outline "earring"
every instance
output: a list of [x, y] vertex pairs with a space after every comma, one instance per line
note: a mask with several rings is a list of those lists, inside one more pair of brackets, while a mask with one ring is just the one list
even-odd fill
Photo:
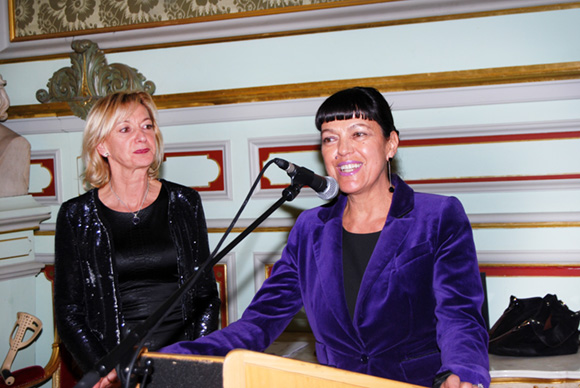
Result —
[[107, 152], [103, 155], [105, 158], [108, 158], [110, 154]]
[[389, 158], [387, 161], [387, 166], [389, 185], [390, 183], [389, 192], [394, 193], [394, 188], [392, 184], [392, 179], [391, 166], [391, 162], [392, 158]]

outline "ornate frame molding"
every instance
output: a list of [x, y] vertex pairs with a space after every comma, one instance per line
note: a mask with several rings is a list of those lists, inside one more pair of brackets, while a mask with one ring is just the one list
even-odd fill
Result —
[[[362, 3], [354, 1], [347, 6], [279, 13], [267, 12], [246, 17], [228, 18], [221, 20], [187, 20], [186, 24], [172, 25], [163, 24], [142, 26], [138, 29], [115, 31], [104, 30], [84, 37], [98, 42], [105, 53], [216, 43], [347, 30], [470, 18], [567, 9], [580, 7], [580, 2], [571, 0], [471, 0], [456, 2], [445, 0], [384, 0]], [[44, 59], [62, 58], [66, 56], [71, 38], [59, 37], [34, 41], [14, 42], [9, 39], [9, 17], [7, 7], [0, 7], [0, 63], [10, 63]], [[5, 3], [9, 0], [0, 0]]]
[[[274, 101], [324, 97], [342, 89], [355, 86], [372, 86], [384, 93], [423, 90], [510, 84], [580, 79], [580, 61], [562, 63], [507, 67], [406, 75], [365, 78], [267, 86], [162, 95], [153, 96], [159, 110], [207, 106]], [[11, 106], [8, 110], [9, 119], [22, 119], [44, 117], [56, 117], [69, 116], [74, 114], [65, 102], [53, 102], [48, 104]]]
[[[369, 4], [381, 2], [390, 2], [399, 0], [327, 0], [328, 2], [294, 5], [288, 5], [263, 2], [256, 6], [264, 8], [249, 10], [237, 10], [232, 12], [230, 8], [220, 4], [218, 0], [204, 6], [191, 1], [185, 2], [169, 11], [166, 7], [161, 7], [161, 2], [156, 4], [151, 2], [130, 8], [115, 7], [102, 0], [94, 0], [92, 7], [57, 5], [45, 10], [55, 14], [66, 15], [69, 26], [62, 25], [63, 30], [57, 31], [57, 25], [52, 25], [53, 32], [26, 35], [19, 29], [17, 17], [20, 9], [20, 14], [24, 13], [23, 8], [18, 7], [18, 1], [24, 0], [8, 0], [10, 31], [10, 41], [26, 41], [51, 38], [84, 35], [88, 34], [149, 28], [231, 19], [308, 11]], [[42, 24], [41, 19], [34, 20], [35, 14], [40, 14], [43, 8], [33, 8], [28, 24]], [[120, 18], [112, 22], [104, 19], [108, 16], [121, 14]], [[251, 2], [245, 7], [252, 8]]]

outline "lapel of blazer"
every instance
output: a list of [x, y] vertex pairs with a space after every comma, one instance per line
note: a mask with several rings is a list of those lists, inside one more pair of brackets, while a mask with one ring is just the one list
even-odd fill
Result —
[[[319, 215], [321, 224], [314, 246], [314, 255], [325, 299], [329, 309], [335, 317], [340, 326], [348, 333], [351, 338], [360, 338], [348, 311], [345, 297], [342, 260], [342, 217], [346, 201], [346, 195], [341, 195], [335, 204], [321, 211]], [[408, 233], [413, 222], [411, 218], [401, 219], [414, 208], [414, 191], [397, 176], [393, 174], [393, 183], [395, 187], [392, 204], [384, 227], [382, 231], [362, 281], [355, 309], [355, 318], [358, 305], [368, 297], [372, 296], [372, 287], [391, 260], [396, 254]]]
[[411, 212], [414, 206], [414, 191], [396, 175], [393, 175], [393, 183], [396, 188], [389, 213], [374, 250], [362, 280], [357, 299], [355, 310], [355, 324], [360, 317], [358, 313], [359, 305], [369, 298], [373, 297], [373, 286], [378, 281], [389, 281], [383, 277], [386, 275], [386, 268], [395, 266], [393, 259], [399, 253], [400, 247], [404, 242], [414, 222], [413, 217], [403, 217]]
[[346, 304], [343, 275], [342, 252], [342, 216], [346, 202], [346, 196], [341, 195], [335, 204], [321, 211], [320, 216], [321, 224], [314, 248], [314, 252], [317, 269], [325, 300], [326, 306], [343, 330], [347, 333], [350, 338], [359, 338], [354, 327]]

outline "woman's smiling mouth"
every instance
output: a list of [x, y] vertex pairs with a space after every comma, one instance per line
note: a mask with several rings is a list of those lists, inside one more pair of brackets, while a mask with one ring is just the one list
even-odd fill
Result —
[[360, 162], [346, 161], [348, 162], [343, 162], [338, 165], [338, 167], [340, 175], [346, 176], [354, 174], [360, 170], [360, 169], [363, 165], [364, 164]]

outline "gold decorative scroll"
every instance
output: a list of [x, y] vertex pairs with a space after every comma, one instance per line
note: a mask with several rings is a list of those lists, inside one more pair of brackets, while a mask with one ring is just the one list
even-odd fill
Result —
[[44, 103], [66, 102], [75, 116], [79, 117], [84, 120], [93, 104], [100, 98], [109, 94], [122, 91], [143, 91], [153, 95], [156, 85], [151, 81], [146, 81], [145, 77], [134, 68], [118, 63], [108, 64], [104, 54], [99, 48], [97, 44], [89, 40], [73, 41], [71, 46], [75, 53], [70, 55], [72, 66], [67, 68], [62, 68], [54, 73], [47, 85], [49, 90], [39, 89], [35, 95], [39, 102]]

